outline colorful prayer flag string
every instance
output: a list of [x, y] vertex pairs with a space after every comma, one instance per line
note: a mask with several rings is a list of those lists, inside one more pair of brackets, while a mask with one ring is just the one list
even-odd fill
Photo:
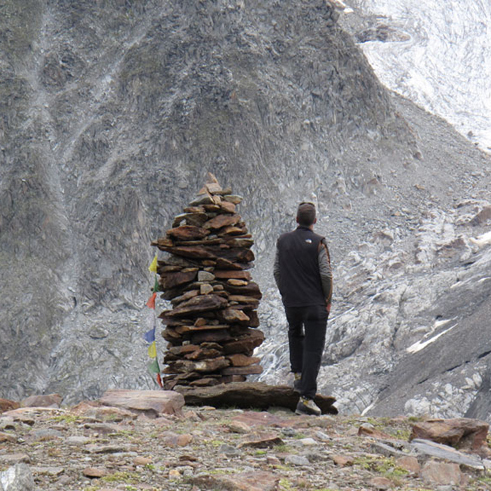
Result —
[[149, 267], [149, 271], [155, 273], [153, 292], [146, 304], [148, 308], [152, 309], [152, 315], [150, 320], [151, 324], [151, 329], [144, 334], [143, 337], [148, 344], [149, 342], [148, 355], [151, 361], [148, 367], [150, 372], [156, 374], [156, 381], [161, 388], [163, 388], [160, 372], [160, 368], [157, 357], [157, 352], [155, 336], [156, 326], [156, 322], [155, 303], [157, 294], [160, 290], [157, 275], [157, 266], [158, 264], [157, 253]]

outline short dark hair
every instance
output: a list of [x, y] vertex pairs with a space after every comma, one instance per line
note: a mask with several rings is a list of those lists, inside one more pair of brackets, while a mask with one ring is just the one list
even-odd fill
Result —
[[316, 212], [315, 205], [310, 202], [301, 202], [298, 207], [297, 212], [297, 221], [299, 225], [308, 227], [314, 224], [316, 216]]

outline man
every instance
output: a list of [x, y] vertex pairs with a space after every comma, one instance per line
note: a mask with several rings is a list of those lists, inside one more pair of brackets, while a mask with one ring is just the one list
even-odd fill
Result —
[[321, 415], [321, 411], [313, 400], [316, 394], [318, 374], [325, 342], [327, 322], [331, 306], [332, 286], [332, 275], [329, 252], [325, 239], [321, 236], [314, 233], [313, 228], [317, 220], [315, 204], [302, 201], [298, 207], [296, 220], [299, 226], [293, 231], [282, 235], [278, 238], [274, 268], [274, 277], [282, 298], [289, 327], [288, 333], [291, 369], [295, 376], [294, 389], [301, 394], [296, 410], [297, 414]]

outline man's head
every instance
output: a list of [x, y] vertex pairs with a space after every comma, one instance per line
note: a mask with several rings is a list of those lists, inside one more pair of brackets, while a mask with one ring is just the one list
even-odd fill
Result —
[[297, 216], [296, 218], [297, 222], [300, 226], [309, 227], [313, 226], [317, 222], [316, 216], [316, 212], [315, 205], [310, 202], [303, 202], [299, 204], [297, 211]]

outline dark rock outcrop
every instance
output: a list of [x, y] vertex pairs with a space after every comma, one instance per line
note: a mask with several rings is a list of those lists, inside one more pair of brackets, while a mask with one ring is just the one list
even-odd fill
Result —
[[[271, 407], [282, 407], [290, 409], [294, 411], [297, 405], [299, 397], [290, 387], [284, 386], [270, 386], [266, 384], [257, 382], [234, 382], [227, 384], [218, 385], [211, 387], [176, 387], [176, 390], [184, 396], [186, 404], [191, 405], [211, 405], [217, 407], [235, 407], [244, 408], [267, 409]], [[315, 398], [315, 402], [322, 411], [323, 414], [338, 414], [337, 410], [333, 405], [336, 401], [334, 397], [317, 394]]]

